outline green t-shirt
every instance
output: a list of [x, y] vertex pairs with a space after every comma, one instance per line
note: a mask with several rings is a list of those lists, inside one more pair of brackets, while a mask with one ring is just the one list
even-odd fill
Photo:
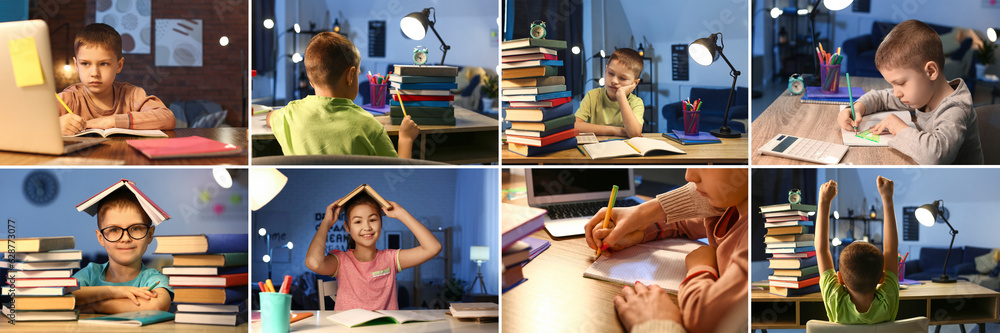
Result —
[[105, 286], [125, 286], [145, 288], [152, 286], [158, 282], [156, 289], [164, 288], [173, 296], [173, 289], [168, 285], [168, 277], [155, 269], [143, 266], [137, 277], [132, 280], [125, 282], [107, 282], [104, 278], [106, 274], [108, 263], [101, 264], [91, 263], [73, 275], [78, 281], [80, 287]]
[[860, 313], [851, 301], [849, 293], [839, 282], [834, 269], [829, 269], [821, 274], [819, 282], [828, 318], [832, 322], [844, 324], [874, 324], [882, 322], [895, 321], [899, 304], [899, 292], [900, 288], [897, 275], [889, 271], [885, 271], [884, 283], [875, 289], [875, 297], [868, 311], [864, 313]]
[[346, 155], [360, 155], [398, 157], [391, 141], [383, 126], [371, 114], [347, 99], [343, 98], [334, 98], [311, 95], [303, 99], [292, 101], [284, 108], [274, 111], [270, 120], [275, 137], [281, 146], [284, 155], [319, 155], [323, 154]]
[[[590, 90], [585, 96], [574, 116], [591, 124], [624, 127], [621, 111], [618, 101], [612, 101], [607, 95], [605, 87]], [[633, 94], [628, 94], [628, 103], [640, 125], [644, 122], [644, 105], [642, 99]]]

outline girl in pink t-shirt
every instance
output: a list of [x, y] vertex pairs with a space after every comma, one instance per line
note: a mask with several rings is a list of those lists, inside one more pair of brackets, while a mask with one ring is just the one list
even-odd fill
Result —
[[[335, 305], [335, 310], [346, 310], [359, 308], [370, 310], [398, 310], [396, 276], [399, 271], [424, 263], [437, 255], [441, 249], [441, 245], [431, 232], [396, 202], [389, 201], [391, 207], [383, 212], [375, 200], [363, 192], [346, 202], [342, 208], [333, 203], [327, 207], [326, 214], [309, 247], [305, 262], [307, 267], [318, 274], [329, 275], [337, 278], [339, 283]], [[383, 215], [401, 221], [417, 238], [419, 245], [411, 249], [399, 250], [388, 249], [380, 250], [376, 249], [376, 243], [381, 234]], [[343, 207], [344, 214], [345, 230], [349, 233], [354, 244], [348, 243], [350, 248], [347, 252], [332, 250], [328, 253], [324, 253], [327, 235], [330, 229], [336, 222]]]

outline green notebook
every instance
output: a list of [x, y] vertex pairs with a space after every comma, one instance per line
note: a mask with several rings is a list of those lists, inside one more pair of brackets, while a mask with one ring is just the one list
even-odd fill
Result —
[[174, 319], [175, 315], [169, 312], [154, 310], [146, 310], [142, 311], [126, 312], [112, 315], [79, 320], [79, 323], [84, 324], [108, 325], [119, 326], [143, 326], [166, 321], [170, 321]]

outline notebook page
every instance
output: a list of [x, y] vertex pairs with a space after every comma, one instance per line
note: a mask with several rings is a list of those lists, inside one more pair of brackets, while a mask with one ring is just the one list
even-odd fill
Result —
[[396, 319], [400, 323], [404, 323], [414, 321], [420, 321], [424, 322], [446, 320], [445, 316], [432, 312], [405, 310], [377, 310], [376, 312]]
[[640, 244], [615, 252], [609, 256], [600, 256], [584, 273], [585, 277], [602, 280], [624, 285], [633, 285], [635, 281], [639, 281], [646, 285], [656, 284], [670, 293], [677, 293], [680, 283], [684, 280], [686, 273], [685, 259], [687, 254], [705, 244], [694, 240], [673, 238]]
[[[875, 142], [866, 138], [857, 137], [853, 130], [845, 130], [841, 129], [843, 144], [849, 146], [858, 146], [887, 147], [889, 142], [895, 136], [887, 132], [879, 133], [879, 141]], [[870, 128], [885, 119], [891, 114], [894, 114], [909, 126], [915, 128], [915, 124], [911, 121], [911, 117], [908, 111], [892, 111], [888, 112], [879, 112], [869, 115], [862, 116], [862, 121], [858, 128], [859, 133]]]
[[642, 137], [638, 137], [627, 140], [643, 154], [648, 154], [651, 150], [659, 149], [679, 154], [684, 154], [685, 152], [673, 146], [665, 141], [653, 139]]

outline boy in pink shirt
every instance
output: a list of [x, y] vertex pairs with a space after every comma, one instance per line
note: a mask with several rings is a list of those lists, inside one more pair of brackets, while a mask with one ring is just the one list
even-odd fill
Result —
[[[389, 201], [390, 208], [383, 212], [376, 201], [365, 193], [360, 193], [345, 203], [343, 208], [332, 202], [327, 208], [325, 216], [314, 238], [309, 247], [305, 263], [308, 268], [318, 274], [329, 275], [337, 278], [339, 282], [335, 310], [363, 309], [370, 310], [398, 310], [396, 275], [399, 271], [424, 263], [438, 254], [441, 249], [441, 245], [431, 232], [396, 202]], [[383, 216], [400, 220], [416, 237], [419, 243], [418, 247], [402, 250], [377, 250], [376, 244], [381, 232]], [[324, 252], [328, 231], [336, 222], [342, 208], [344, 212], [345, 229], [351, 236], [347, 251], [332, 250], [328, 254]]]

